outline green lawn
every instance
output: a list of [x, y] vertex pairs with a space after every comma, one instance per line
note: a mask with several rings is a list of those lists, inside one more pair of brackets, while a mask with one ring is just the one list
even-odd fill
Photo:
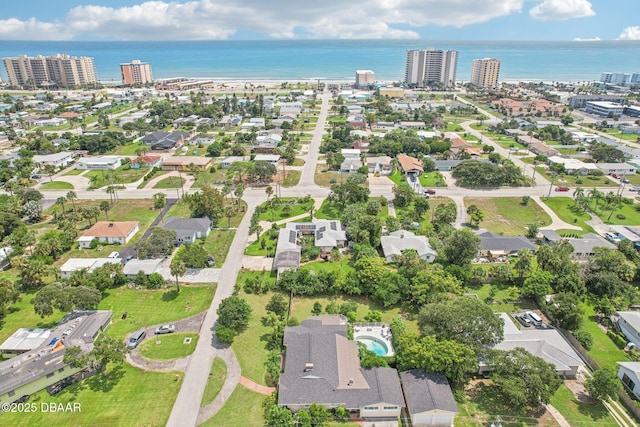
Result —
[[553, 396], [550, 403], [566, 418], [570, 425], [574, 426], [593, 425], [617, 427], [618, 424], [607, 410], [600, 402], [594, 403], [587, 403], [579, 402], [575, 397], [572, 391], [563, 384]]
[[323, 164], [317, 166], [315, 175], [314, 180], [316, 184], [323, 187], [330, 188], [333, 184], [341, 182], [341, 174], [336, 171], [331, 171], [327, 170], [327, 166]]
[[591, 216], [576, 205], [571, 197], [554, 197], [548, 198], [546, 197], [542, 198], [543, 202], [553, 210], [560, 218], [562, 220], [566, 222], [580, 227], [584, 230], [588, 230], [589, 232], [593, 232], [593, 228], [584, 221], [591, 220]]
[[176, 397], [180, 389], [184, 374], [178, 371], [168, 372], [152, 372], [139, 370], [124, 363], [120, 366], [109, 366], [110, 375], [107, 380], [101, 381], [101, 377], [95, 376], [69, 387], [53, 397], [43, 390], [31, 396], [29, 403], [35, 403], [39, 409], [41, 403], [79, 403], [81, 407], [79, 412], [51, 412], [39, 411], [28, 413], [6, 413], [1, 416], [3, 426], [156, 426], [161, 426], [166, 424]]
[[[171, 216], [175, 216], [183, 218], [190, 218], [191, 214], [190, 210], [186, 202], [182, 199], [181, 199], [173, 205], [168, 211], [165, 217]], [[240, 223], [243, 217], [246, 212], [247, 206], [246, 202], [240, 200], [240, 209], [238, 209], [233, 217], [231, 217], [231, 223], [230, 227], [237, 227]], [[227, 227], [229, 222], [227, 218], [223, 216], [218, 222], [217, 227], [223, 228]]]
[[220, 391], [226, 378], [227, 367], [224, 361], [220, 358], [216, 357], [212, 363], [205, 390], [202, 397], [201, 403], [201, 407], [204, 407], [213, 401]]
[[[498, 290], [494, 297], [493, 302], [489, 305], [491, 309], [497, 312], [513, 313], [515, 312], [536, 309], [537, 305], [533, 302], [527, 299], [523, 299], [515, 303], [510, 301], [508, 288], [510, 287], [496, 282], [493, 286]], [[480, 288], [470, 288], [467, 292], [476, 294], [481, 301], [486, 301], [486, 298], [489, 296], [492, 286], [491, 284], [483, 284]], [[514, 276], [517, 277], [517, 275], [514, 271]], [[520, 326], [517, 322], [515, 326]], [[489, 268], [485, 263], [482, 267], [487, 266]]]
[[211, 185], [216, 184], [221, 184], [227, 181], [226, 169], [219, 169], [212, 173], [208, 171], [198, 173], [195, 181], [192, 187], [195, 188], [200, 188], [204, 185], [207, 184]]
[[86, 170], [76, 169], [72, 169], [64, 174], [66, 177], [66, 175], [75, 176], [80, 175], [85, 172], [86, 172]]
[[314, 213], [314, 216], [319, 219], [340, 219], [342, 215], [343, 209], [339, 204], [335, 203], [330, 203], [328, 199], [325, 199], [322, 203], [320, 209]]
[[271, 328], [263, 325], [261, 321], [262, 317], [266, 316], [266, 311], [265, 307], [273, 293], [259, 295], [247, 294], [241, 291], [241, 297], [247, 300], [253, 310], [249, 324], [246, 330], [236, 336], [232, 345], [242, 371], [242, 375], [259, 384], [266, 385], [265, 377], [266, 371], [265, 364], [268, 352], [265, 348], [265, 342], [262, 338], [271, 331]]
[[616, 372], [618, 368], [617, 362], [624, 361], [630, 361], [625, 352], [617, 347], [616, 345], [597, 324], [593, 319], [594, 313], [593, 307], [587, 304], [580, 305], [584, 309], [583, 324], [581, 328], [587, 331], [592, 335], [594, 342], [592, 347], [589, 351], [589, 353], [601, 368], [610, 367]]
[[101, 171], [93, 170], [88, 172], [83, 176], [90, 180], [90, 189], [95, 189], [103, 187], [103, 186], [127, 183], [131, 183], [143, 178], [143, 176], [150, 170], [146, 168], [132, 169], [127, 165], [124, 165], [113, 171]]
[[153, 187], [155, 189], [169, 189], [182, 188], [186, 180], [179, 177], [171, 176], [158, 181]]
[[292, 187], [297, 185], [300, 179], [301, 175], [301, 171], [297, 170], [287, 170], [285, 178], [282, 184], [283, 187]]
[[221, 230], [217, 229], [212, 231], [205, 240], [204, 247], [207, 251], [207, 253], [213, 255], [217, 267], [221, 267], [225, 261], [230, 247], [235, 236], [235, 230]]
[[397, 170], [396, 168], [392, 174], [388, 176], [389, 179], [397, 185], [399, 185], [402, 181], [406, 182], [406, 177], [405, 179], [404, 175], [400, 169], [398, 168]]
[[[52, 328], [61, 320], [65, 313], [54, 310], [53, 315], [42, 318], [35, 312], [31, 301], [35, 296], [35, 292], [29, 293], [22, 293], [20, 300], [15, 303], [10, 307], [6, 316], [0, 327], [0, 342], [4, 342], [9, 337], [20, 328]], [[3, 278], [10, 278], [10, 276], [3, 276]], [[14, 268], [5, 273], [15, 270]]]
[[41, 190], [73, 190], [74, 188], [75, 187], [71, 184], [63, 181], [50, 181], [52, 182], [47, 182], [41, 186]]
[[[300, 215], [309, 211], [314, 202], [313, 200], [309, 203], [302, 204], [297, 202], [297, 198], [285, 197], [280, 199], [281, 203], [279, 207], [276, 209], [271, 208], [271, 205], [266, 202], [260, 205], [260, 220], [265, 221], [277, 221]], [[296, 203], [289, 203], [293, 201]], [[288, 210], [288, 212], [284, 211]]]
[[511, 197], [501, 197], [499, 198], [465, 198], [464, 203], [467, 208], [471, 205], [476, 205], [484, 214], [484, 220], [480, 222], [480, 227], [496, 233], [507, 235], [523, 235], [526, 233], [528, 224], [536, 223], [542, 227], [551, 224], [551, 219], [538, 204], [531, 200], [526, 206], [521, 203], [521, 198]]
[[[161, 290], [148, 290], [138, 291], [124, 287], [108, 290], [107, 295], [99, 304], [99, 308], [113, 311], [112, 325], [105, 332], [109, 335], [122, 339], [129, 333], [146, 326], [174, 322], [200, 313], [209, 307], [215, 290], [215, 286], [203, 286], [199, 287], [182, 285], [179, 293], [173, 288]], [[127, 311], [127, 317], [124, 321], [121, 315]]]
[[[591, 203], [591, 210], [599, 216], [604, 223], [615, 225], [636, 225], [640, 224], [640, 212], [636, 210], [636, 206], [640, 206], [637, 204], [629, 204], [621, 203], [613, 212], [610, 210], [604, 210], [604, 203], [602, 200], [596, 210], [595, 203]], [[622, 214], [623, 218], [617, 216]]]
[[117, 155], [128, 156], [132, 156], [137, 155], [136, 150], [143, 148], [149, 150], [150, 146], [142, 144], [141, 142], [135, 142], [137, 143], [132, 143], [121, 146], [114, 150], [113, 154]]
[[[275, 248], [277, 243], [278, 235], [274, 233], [272, 238], [269, 230], [265, 230], [261, 235], [259, 240], [256, 241], [247, 246], [245, 250], [245, 254], [251, 256], [268, 256], [268, 254], [275, 254]], [[261, 241], [265, 240], [265, 246], [263, 250]]]
[[420, 182], [423, 187], [447, 187], [446, 183], [444, 179], [440, 173], [436, 171], [432, 172], [426, 173], [420, 177]]
[[265, 423], [264, 418], [264, 414], [262, 406], [265, 396], [255, 392], [253, 392], [238, 384], [233, 392], [219, 412], [212, 418], [200, 425], [203, 427], [215, 427], [224, 426], [237, 427], [241, 426], [252, 427], [262, 427]]
[[[142, 344], [139, 349], [140, 353], [147, 358], [157, 360], [170, 360], [183, 358], [191, 354], [195, 350], [199, 336], [197, 333], [175, 333], [173, 334], [158, 335], [153, 337], [148, 337]], [[191, 338], [191, 342], [187, 344], [184, 342], [186, 338]]]

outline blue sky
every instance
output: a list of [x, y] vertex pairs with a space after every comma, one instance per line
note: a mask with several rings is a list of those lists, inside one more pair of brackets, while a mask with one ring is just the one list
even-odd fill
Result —
[[149, 40], [290, 39], [310, 38], [315, 39], [370, 39], [383, 38], [449, 40], [593, 40], [640, 40], [640, 0], [363, 0], [356, 2], [337, 0], [312, 1], [308, 0], [95, 0], [27, 0], [23, 1], [4, 1], [0, 12], [0, 40]]

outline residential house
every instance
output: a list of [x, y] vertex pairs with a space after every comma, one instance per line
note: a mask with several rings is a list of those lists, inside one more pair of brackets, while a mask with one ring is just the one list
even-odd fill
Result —
[[423, 369], [416, 369], [408, 371], [401, 372], [400, 377], [408, 411], [412, 426], [416, 427], [427, 426], [453, 426], [455, 416], [459, 411], [447, 378], [441, 373], [427, 372]]
[[83, 232], [81, 236], [77, 240], [82, 250], [90, 247], [92, 241], [96, 239], [101, 243], [126, 245], [139, 230], [139, 221], [124, 221], [120, 222], [102, 221], [98, 221], [89, 229]]
[[215, 137], [213, 136], [200, 135], [189, 140], [189, 144], [192, 145], [209, 145], [215, 142]]
[[403, 172], [408, 175], [419, 176], [424, 172], [422, 161], [416, 158], [400, 153], [402, 154], [398, 154], [396, 158]]
[[346, 318], [338, 315], [323, 315], [310, 318], [295, 327], [285, 327], [284, 340], [286, 355], [283, 372], [280, 376], [278, 391], [278, 404], [296, 412], [316, 403], [329, 409], [342, 406], [362, 419], [366, 425], [373, 425], [379, 421], [383, 425], [398, 425], [397, 420], [405, 404], [397, 371], [391, 368], [376, 367], [367, 369], [360, 367], [357, 342], [348, 338]]
[[255, 128], [256, 129], [264, 129], [266, 124], [264, 118], [250, 118], [248, 122], [244, 123], [241, 125], [241, 129], [250, 131]]
[[286, 269], [295, 269], [299, 267], [300, 263], [300, 259], [301, 247], [297, 244], [299, 236], [314, 235], [314, 246], [320, 248], [322, 253], [329, 253], [335, 248], [341, 248], [346, 246], [347, 240], [346, 231], [339, 220], [314, 219], [312, 222], [292, 223], [287, 223], [285, 227], [280, 229], [276, 249], [273, 267], [279, 274]]
[[272, 164], [276, 166], [278, 166], [280, 159], [280, 155], [274, 154], [256, 154], [254, 158], [254, 162], [259, 161], [265, 161]]
[[257, 144], [252, 147], [252, 152], [258, 154], [273, 154], [276, 150], [278, 146], [278, 144], [276, 143], [272, 143], [262, 142], [258, 144]]
[[363, 166], [361, 159], [359, 157], [357, 158], [347, 158], [341, 163], [340, 168], [340, 173], [357, 173], [359, 169], [359, 168]]
[[[112, 312], [104, 310], [73, 311], [63, 318], [50, 332], [48, 337], [41, 341], [40, 345], [0, 363], [0, 403], [5, 404], [15, 402], [23, 397], [32, 395], [39, 391], [64, 380], [73, 381], [69, 378], [84, 371], [87, 377], [86, 367], [75, 368], [63, 362], [66, 348], [79, 347], [81, 356], [93, 350], [95, 340], [106, 327], [110, 324]], [[12, 351], [11, 347], [20, 346], [21, 337], [17, 335], [17, 341], [11, 337], [0, 346], [0, 351]]]
[[425, 129], [427, 128], [427, 124], [423, 121], [400, 121], [397, 126], [401, 129]]
[[250, 159], [249, 158], [248, 156], [230, 156], [223, 158], [220, 164], [220, 168], [224, 169], [228, 169], [231, 165], [232, 164], [236, 162], [246, 162]]
[[161, 226], [166, 229], [175, 231], [177, 235], [175, 245], [181, 245], [185, 243], [193, 243], [198, 239], [207, 237], [211, 230], [212, 223], [211, 219], [207, 217], [195, 218], [182, 218], [171, 216], [164, 219]]
[[522, 143], [527, 144], [529, 149], [532, 153], [542, 155], [547, 157], [558, 156], [559, 152], [553, 148], [538, 140], [532, 137], [528, 137], [525, 139], [520, 137], [519, 139]]
[[115, 257], [117, 258], [71, 258], [64, 263], [60, 268], [61, 276], [63, 278], [69, 278], [75, 271], [84, 271], [87, 273], [91, 273], [96, 269], [102, 267], [107, 264], [120, 264], [123, 259]]
[[580, 175], [587, 175], [591, 171], [595, 170], [599, 170], [598, 166], [594, 163], [586, 163], [574, 158], [565, 158], [557, 156], [552, 156], [547, 159], [547, 163], [550, 165], [556, 164], [560, 164], [564, 166], [565, 171], [569, 174]]
[[438, 253], [431, 247], [426, 236], [418, 236], [409, 231], [403, 230], [390, 232], [388, 236], [380, 236], [381, 244], [385, 259], [390, 263], [396, 262], [396, 257], [402, 255], [403, 251], [408, 250], [415, 250], [420, 258], [429, 262], [433, 262]]
[[360, 158], [361, 152], [359, 149], [341, 149], [341, 153], [344, 157], [345, 159], [352, 158]]
[[617, 376], [622, 382], [627, 389], [635, 395], [636, 399], [640, 399], [640, 362], [617, 362], [619, 367], [618, 371]]
[[366, 157], [366, 163], [367, 167], [370, 173], [376, 173], [385, 176], [390, 175], [393, 171], [393, 163], [391, 157], [387, 156], [379, 156], [375, 157]]
[[51, 335], [51, 329], [35, 328], [20, 328], [0, 345], [0, 357], [3, 359], [8, 359], [27, 352], [39, 347], [49, 340]]
[[198, 170], [203, 171], [209, 167], [212, 160], [210, 157], [190, 156], [170, 156], [164, 158], [162, 161], [162, 170], [177, 171], [190, 171], [194, 165]]
[[68, 123], [67, 119], [59, 117], [50, 118], [46, 117], [48, 118], [37, 120], [34, 124], [37, 126], [44, 126], [57, 127], [65, 124]]
[[[500, 313], [504, 326], [504, 339], [491, 348], [498, 350], [508, 351], [518, 348], [522, 348], [531, 354], [538, 357], [555, 366], [557, 373], [566, 378], [575, 378], [579, 369], [584, 366], [584, 362], [572, 347], [556, 329], [548, 325], [531, 327], [518, 329], [511, 317], [506, 313]], [[479, 363], [479, 374], [485, 374], [490, 372], [492, 368], [486, 361], [481, 359]]]
[[49, 165], [55, 166], [56, 168], [65, 167], [72, 163], [74, 158], [74, 153], [66, 151], [62, 152], [44, 155], [34, 155], [32, 160], [35, 165], [39, 167], [43, 167]]
[[185, 141], [190, 135], [188, 132], [175, 132], [155, 131], [144, 136], [140, 141], [143, 144], [150, 145], [152, 150], [161, 151], [166, 150], [183, 145]]
[[437, 171], [452, 171], [456, 166], [462, 162], [462, 160], [434, 160]]
[[84, 157], [78, 160], [75, 166], [75, 169], [82, 170], [115, 170], [121, 166], [122, 167], [121, 158], [117, 156], [97, 156], [95, 157]]
[[478, 235], [480, 238], [480, 249], [482, 254], [490, 259], [495, 259], [504, 256], [515, 255], [522, 249], [528, 249], [531, 251], [535, 251], [536, 249], [535, 245], [529, 241], [525, 236], [504, 236], [489, 232], [485, 232]]
[[242, 121], [242, 116], [238, 115], [226, 115], [222, 117], [223, 118], [219, 121], [219, 125], [225, 127], [231, 127], [240, 125]]
[[595, 255], [595, 248], [600, 247], [614, 249], [617, 247], [600, 236], [593, 233], [587, 233], [578, 238], [566, 238], [561, 236], [553, 230], [540, 230], [540, 232], [543, 236], [543, 241], [548, 244], [555, 244], [561, 240], [565, 240], [571, 244], [574, 249], [572, 256], [575, 258], [586, 258]]
[[626, 336], [627, 340], [632, 343], [637, 347], [640, 347], [640, 312], [632, 311], [616, 311], [617, 323], [618, 327], [622, 333]]
[[130, 167], [131, 169], [150, 168], [156, 167], [160, 168], [162, 165], [162, 156], [152, 156], [147, 155], [133, 158], [130, 163]]
[[628, 163], [597, 163], [596, 166], [607, 175], [616, 174], [620, 176], [629, 175], [635, 175], [636, 171], [636, 168]]
[[358, 139], [353, 141], [352, 146], [353, 149], [357, 149], [361, 151], [362, 152], [368, 152], [370, 144], [368, 140]]
[[147, 276], [151, 274], [159, 272], [161, 267], [162, 259], [133, 259], [125, 263], [123, 267], [123, 273], [127, 278], [131, 279], [138, 275], [140, 271]]

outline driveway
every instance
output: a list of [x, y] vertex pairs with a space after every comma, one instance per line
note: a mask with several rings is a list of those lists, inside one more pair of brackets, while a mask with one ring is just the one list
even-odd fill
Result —
[[[221, 269], [219, 268], [206, 268], [198, 269], [188, 268], [183, 276], [180, 277], [180, 282], [189, 283], [216, 283], [219, 281]], [[170, 281], [175, 280], [175, 277], [171, 275], [170, 268], [168, 267], [161, 267], [158, 272], [166, 280]]]

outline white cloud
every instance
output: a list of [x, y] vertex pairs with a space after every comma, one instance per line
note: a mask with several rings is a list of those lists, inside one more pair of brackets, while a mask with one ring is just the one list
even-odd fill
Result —
[[532, 8], [529, 13], [532, 18], [545, 21], [552, 20], [564, 20], [591, 16], [595, 16], [591, 3], [587, 0], [545, 0], [539, 4]]
[[588, 38], [581, 38], [577, 37], [572, 40], [574, 41], [601, 41], [601, 39], [600, 37]]
[[622, 31], [622, 33], [618, 36], [617, 40], [640, 40], [640, 26], [631, 26], [626, 28]]
[[[85, 5], [70, 9], [62, 23], [41, 22], [33, 18], [27, 21], [13, 20], [0, 21], [0, 39], [38, 39], [55, 40], [78, 39], [165, 40], [192, 40], [225, 39], [240, 31], [256, 33], [275, 38], [418, 38], [417, 28], [431, 25], [460, 27], [480, 23], [521, 11], [524, 0], [366, 0], [355, 3], [342, 0], [309, 1], [273, 0], [192, 0], [180, 2], [158, 1], [144, 1], [136, 5], [116, 8], [102, 5]], [[107, 4], [106, 0], [94, 0]]]

